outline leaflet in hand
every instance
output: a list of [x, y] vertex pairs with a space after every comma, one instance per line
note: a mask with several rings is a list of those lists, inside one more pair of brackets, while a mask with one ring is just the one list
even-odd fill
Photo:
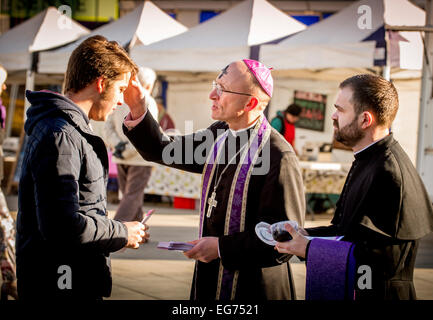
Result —
[[162, 249], [170, 250], [183, 251], [187, 251], [193, 248], [195, 246], [192, 244], [181, 242], [159, 242], [157, 248]]
[[[299, 225], [294, 221], [283, 221], [271, 225], [267, 223], [263, 222], [258, 223], [255, 228], [255, 232], [260, 240], [269, 245], [275, 246], [278, 238], [280, 242], [290, 241], [291, 237], [285, 229], [283, 232], [284, 225], [288, 223], [292, 225], [297, 231]], [[318, 239], [333, 240], [337, 241], [341, 240], [344, 236], [322, 237], [316, 237], [306, 236], [306, 238], [310, 240], [314, 239]], [[288, 239], [284, 238], [286, 232]]]

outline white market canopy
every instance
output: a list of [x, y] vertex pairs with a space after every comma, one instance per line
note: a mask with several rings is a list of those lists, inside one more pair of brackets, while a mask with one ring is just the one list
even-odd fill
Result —
[[306, 30], [290, 37], [276, 44], [261, 45], [260, 54], [261, 61], [268, 65], [273, 66], [276, 70], [293, 69], [352, 68], [366, 68], [387, 64], [385, 34], [387, 32], [389, 37], [389, 65], [403, 69], [422, 69], [423, 43], [419, 32], [389, 32], [385, 30], [390, 26], [425, 26], [425, 12], [421, 9], [406, 0], [362, 0], [352, 4], [326, 19], [310, 27]]
[[219, 70], [232, 61], [251, 57], [250, 53], [251, 47], [270, 41], [304, 30], [306, 26], [287, 15], [265, 0], [246, 0], [221, 14], [194, 27], [181, 35], [146, 46], [142, 45], [134, 47], [131, 51], [132, 58], [140, 65], [144, 65], [159, 71], [185, 71], [202, 72]]
[[143, 44], [147, 45], [160, 40], [175, 36], [186, 31], [188, 29], [161, 10], [150, 1], [145, 1], [130, 13], [113, 22], [107, 24], [94, 30], [85, 37], [65, 47], [53, 51], [41, 52], [39, 60], [38, 71], [42, 73], [65, 73], [69, 58], [72, 52], [81, 42], [89, 37], [96, 35], [101, 35], [112, 41], [116, 41], [121, 45], [128, 50], [136, 44]]
[[0, 36], [0, 62], [8, 71], [29, 70], [32, 66], [32, 52], [50, 49], [56, 47], [72, 42], [84, 35], [89, 33], [88, 29], [82, 26], [66, 16], [61, 14], [55, 7], [50, 7], [35, 16], [10, 30]]

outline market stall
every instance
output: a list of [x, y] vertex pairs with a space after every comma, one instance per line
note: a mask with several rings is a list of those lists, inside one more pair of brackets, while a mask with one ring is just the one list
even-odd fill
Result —
[[254, 46], [270, 41], [304, 30], [306, 26], [282, 12], [266, 0], [245, 0], [219, 15], [200, 24], [177, 36], [148, 45], [138, 45], [131, 50], [131, 56], [138, 64], [145, 65], [159, 71], [214, 72], [223, 68], [229, 62], [250, 57], [254, 58], [257, 54], [254, 50]]
[[143, 44], [147, 45], [185, 32], [188, 29], [157, 7], [150, 1], [145, 1], [131, 12], [117, 20], [104, 25], [94, 30], [86, 36], [67, 46], [54, 50], [41, 53], [38, 65], [38, 71], [42, 73], [51, 73], [56, 74], [65, 72], [69, 57], [74, 49], [83, 41], [87, 38], [96, 35], [101, 35], [112, 41], [116, 41], [128, 51], [134, 46], [139, 44]]
[[[399, 26], [419, 26], [424, 24], [425, 12], [407, 0], [362, 0], [353, 3], [340, 11], [302, 31], [277, 43], [262, 45], [260, 49], [260, 60], [274, 67], [273, 73], [275, 82], [274, 96], [271, 102], [270, 114], [273, 115], [296, 99], [296, 92], [302, 91], [312, 95], [321, 95], [326, 97], [322, 113], [324, 125], [320, 130], [300, 128], [297, 132], [300, 146], [307, 142], [315, 142], [319, 144], [332, 141], [333, 132], [331, 116], [334, 111], [334, 103], [338, 90], [339, 83], [348, 77], [362, 73], [375, 73], [391, 79], [399, 92], [400, 108], [392, 128], [394, 134], [415, 164], [416, 160], [416, 145], [418, 130], [419, 100], [423, 51], [422, 39], [420, 32], [397, 32]], [[351, 155], [341, 158], [334, 153], [334, 161], [350, 161]]]

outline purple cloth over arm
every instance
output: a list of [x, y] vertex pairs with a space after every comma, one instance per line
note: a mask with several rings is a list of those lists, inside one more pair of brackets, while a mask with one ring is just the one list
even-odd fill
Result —
[[2, 129], [5, 128], [6, 114], [6, 108], [3, 104], [1, 98], [0, 99], [0, 124]]
[[354, 244], [349, 242], [318, 239], [312, 239], [309, 247], [307, 261], [306, 286], [306, 300], [354, 300], [355, 263], [353, 252]]

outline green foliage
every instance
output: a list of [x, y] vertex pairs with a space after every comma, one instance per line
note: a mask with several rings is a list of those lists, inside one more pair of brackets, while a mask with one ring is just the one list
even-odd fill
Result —
[[[13, 18], [29, 18], [39, 13], [49, 7], [53, 6], [57, 8], [64, 5], [71, 7], [73, 16], [77, 10], [84, 5], [84, 0], [22, 0], [7, 0], [7, 8], [9, 8], [9, 15]], [[2, 9], [3, 12], [3, 6]]]

